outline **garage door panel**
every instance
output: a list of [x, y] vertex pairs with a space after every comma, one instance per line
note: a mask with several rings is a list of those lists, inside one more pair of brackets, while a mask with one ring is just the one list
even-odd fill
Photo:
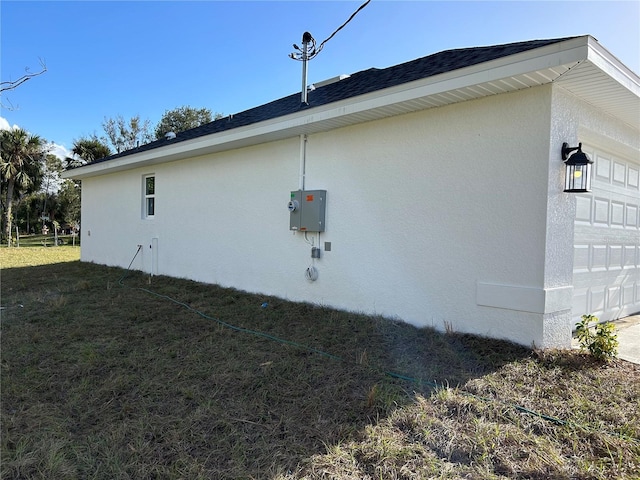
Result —
[[608, 250], [606, 245], [593, 245], [591, 249], [592, 254], [591, 257], [590, 267], [591, 272], [599, 272], [606, 271], [608, 263], [607, 256], [607, 250]]
[[592, 197], [588, 196], [581, 196], [576, 197], [576, 222], [580, 222], [586, 224], [592, 224], [592, 212], [593, 206]]
[[625, 226], [628, 227], [640, 227], [640, 219], [638, 216], [638, 211], [640, 210], [637, 205], [627, 204], [626, 206], [625, 219], [626, 217]]
[[636, 161], [592, 149], [589, 153], [595, 161], [591, 193], [576, 196], [576, 215], [574, 227], [574, 319], [579, 320], [580, 315], [588, 313], [598, 316], [602, 320], [610, 320], [638, 312], [640, 308], [640, 167]]
[[611, 226], [616, 227], [616, 226], [620, 227], [624, 227], [624, 223], [625, 205], [623, 202], [613, 201], [611, 203], [611, 217], [610, 215], [611, 222]]
[[631, 189], [636, 191], [640, 191], [640, 169], [634, 167], [629, 165], [627, 176], [627, 186]]
[[583, 245], [574, 245], [574, 272], [581, 273], [585, 273], [589, 272], [590, 266], [590, 249], [589, 245]]
[[604, 286], [599, 286], [590, 288], [590, 311], [594, 313], [591, 314], [598, 316], [601, 320], [605, 311], [605, 306], [606, 290]]
[[609, 199], [604, 198], [600, 197], [601, 198], [594, 198], [594, 216], [593, 223], [602, 225], [608, 227], [610, 219], [609, 213], [610, 207], [610, 203]]
[[597, 153], [591, 157], [594, 158], [595, 166], [594, 170], [595, 174], [593, 180], [608, 183], [611, 179], [611, 160], [604, 155], [599, 153]]
[[590, 295], [589, 288], [582, 288], [574, 286], [573, 299], [573, 312], [579, 312], [578, 317], [591, 311], [590, 302]]
[[606, 306], [607, 310], [613, 310], [614, 312], [621, 309], [621, 286], [613, 286], [607, 288], [607, 295]]
[[624, 187], [626, 183], [626, 164], [621, 163], [614, 160], [613, 167], [613, 174], [612, 181]]
[[633, 245], [624, 245], [624, 253], [623, 268], [628, 269], [636, 269], [639, 263], [638, 258], [640, 251], [640, 247]]
[[622, 303], [624, 308], [628, 308], [632, 307], [637, 300], [636, 291], [637, 286], [635, 282], [631, 282], [623, 285], [622, 292]]
[[635, 162], [630, 160], [616, 159], [611, 155], [595, 151], [590, 152], [595, 164], [593, 182], [603, 185], [611, 184], [625, 188], [636, 192], [640, 191], [640, 166]]
[[622, 245], [608, 245], [608, 267], [609, 271], [622, 270], [623, 267], [622, 262]]

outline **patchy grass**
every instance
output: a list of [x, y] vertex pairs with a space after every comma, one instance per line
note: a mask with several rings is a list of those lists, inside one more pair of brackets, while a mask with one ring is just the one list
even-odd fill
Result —
[[[7, 251], [26, 250], [40, 256], [41, 249], [0, 249], [2, 263], [1, 360], [1, 478], [126, 479], [130, 478], [203, 479], [311, 479], [518, 478], [633, 479], [640, 470], [640, 368], [617, 359], [605, 365], [580, 352], [536, 352], [508, 343], [452, 333], [443, 334], [380, 318], [369, 317], [166, 277], [155, 277], [77, 261], [49, 264], [24, 260], [31, 267], [8, 268]], [[401, 373], [417, 381], [390, 376], [391, 372]]]
[[[640, 468], [640, 415], [638, 410], [639, 368], [621, 361], [614, 367], [595, 363], [575, 352], [547, 352], [511, 362], [494, 372], [470, 381], [462, 388], [441, 388], [429, 396], [416, 395], [415, 401], [396, 410], [376, 424], [368, 425], [359, 439], [330, 447], [327, 453], [314, 456], [295, 474], [283, 478], [326, 478], [345, 479], [368, 478], [402, 479], [417, 478], [460, 479], [637, 479]], [[525, 408], [542, 415], [526, 414]]]
[[64, 245], [65, 246], [51, 247], [38, 246], [22, 247], [0, 248], [0, 269], [46, 265], [65, 262], [78, 261], [80, 258], [80, 247], [76, 247]]

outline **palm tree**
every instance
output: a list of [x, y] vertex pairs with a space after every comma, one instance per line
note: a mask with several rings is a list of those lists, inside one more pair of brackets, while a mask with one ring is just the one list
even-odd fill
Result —
[[80, 138], [79, 140], [75, 140], [71, 151], [74, 155], [74, 157], [67, 157], [65, 160], [66, 168], [75, 168], [94, 161], [111, 155], [111, 151], [107, 145], [100, 140], [95, 135], [87, 138]]
[[11, 244], [12, 210], [14, 195], [34, 184], [40, 175], [41, 171], [41, 160], [47, 149], [44, 140], [36, 135], [31, 135], [23, 129], [0, 130], [0, 172], [3, 189], [6, 193], [5, 208], [5, 232], [9, 247]]
[[[83, 137], [74, 141], [72, 149], [73, 157], [65, 157], [64, 164], [66, 169], [77, 168], [108, 156], [112, 154], [110, 148], [94, 134], [89, 137]], [[65, 221], [69, 224], [77, 225], [80, 221], [81, 199], [81, 181], [77, 180], [66, 180], [59, 193], [65, 216]]]

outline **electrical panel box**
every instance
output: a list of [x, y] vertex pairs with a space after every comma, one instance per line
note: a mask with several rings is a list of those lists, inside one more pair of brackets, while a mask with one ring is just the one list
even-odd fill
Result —
[[326, 190], [299, 190], [291, 192], [291, 199], [288, 205], [290, 213], [290, 230], [306, 232], [325, 232], [325, 224]]

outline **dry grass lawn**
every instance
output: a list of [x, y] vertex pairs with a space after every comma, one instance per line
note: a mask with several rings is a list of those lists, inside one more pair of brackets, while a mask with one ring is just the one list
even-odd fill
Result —
[[77, 247], [0, 249], [1, 314], [1, 479], [9, 479], [455, 479], [638, 479], [640, 470], [640, 367], [617, 359], [605, 365], [577, 351], [537, 352], [509, 343], [453, 333], [445, 334], [391, 321], [166, 277], [155, 277], [77, 261]]

